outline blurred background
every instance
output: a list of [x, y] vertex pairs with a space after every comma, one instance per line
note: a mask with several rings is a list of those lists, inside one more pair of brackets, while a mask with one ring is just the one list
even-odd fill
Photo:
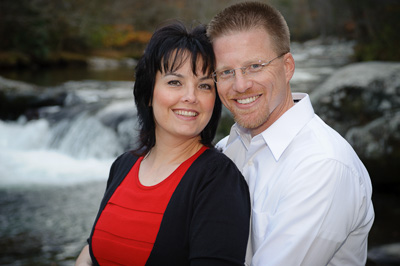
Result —
[[[225, 0], [112, 0], [1, 0], [0, 5], [0, 265], [73, 265], [90, 232], [105, 186], [110, 165], [116, 156], [134, 146], [136, 135], [136, 113], [132, 93], [135, 65], [156, 27], [167, 19], [180, 19], [191, 25], [208, 22], [218, 11], [231, 4], [243, 1]], [[400, 0], [272, 0], [266, 1], [280, 10], [289, 24], [292, 41], [291, 49], [296, 62], [296, 71], [291, 84], [293, 90], [309, 93], [317, 113], [350, 142], [370, 172], [374, 191], [373, 198], [376, 217], [369, 239], [368, 265], [400, 265], [400, 40]], [[227, 134], [234, 120], [225, 109], [215, 142]]]

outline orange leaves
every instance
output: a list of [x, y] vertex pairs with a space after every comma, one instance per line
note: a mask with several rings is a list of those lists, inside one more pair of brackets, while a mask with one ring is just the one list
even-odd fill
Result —
[[133, 25], [123, 24], [117, 24], [115, 25], [110, 25], [104, 26], [103, 30], [103, 34], [102, 42], [105, 47], [125, 47], [133, 43], [138, 43], [145, 44], [151, 39], [152, 33], [145, 31], [135, 31]]

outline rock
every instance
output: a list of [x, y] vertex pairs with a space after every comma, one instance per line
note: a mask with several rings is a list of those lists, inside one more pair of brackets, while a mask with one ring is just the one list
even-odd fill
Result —
[[101, 70], [106, 69], [117, 69], [120, 65], [120, 64], [119, 60], [113, 59], [104, 58], [100, 57], [92, 57], [88, 59], [88, 66], [93, 69]]
[[392, 243], [394, 244], [390, 244], [378, 247], [371, 249], [368, 253], [368, 259], [374, 262], [378, 265], [400, 265], [400, 243]]
[[337, 71], [311, 93], [310, 97], [316, 112], [326, 123], [330, 125], [346, 138], [366, 165], [371, 175], [382, 176], [378, 179], [383, 182], [395, 182], [400, 183], [398, 172], [400, 168], [400, 128], [400, 63], [386, 62], [366, 62], [347, 65]]
[[365, 125], [376, 119], [385, 115], [390, 115], [395, 110], [400, 107], [400, 63], [366, 62], [368, 63], [358, 63], [349, 65], [340, 69], [331, 76], [310, 95], [312, 101], [317, 112], [326, 122], [334, 127], [343, 135], [352, 127]]
[[344, 137], [353, 145], [353, 147], [362, 154], [364, 158], [371, 159], [378, 159], [384, 156], [389, 156], [397, 152], [400, 145], [400, 111], [397, 111], [393, 114], [384, 116], [374, 120], [366, 125], [361, 127], [350, 128]]
[[20, 92], [31, 92], [37, 89], [37, 86], [32, 85], [24, 82], [7, 79], [0, 76], [0, 90], [4, 92], [7, 92], [11, 90], [17, 90]]
[[129, 58], [124, 58], [120, 60], [101, 57], [90, 57], [87, 61], [89, 68], [93, 69], [94, 70], [102, 70], [117, 69], [121, 67], [130, 67], [132, 68], [136, 66], [137, 62], [135, 59]]
[[1, 261], [7, 265], [12, 265], [16, 263], [15, 258], [19, 258], [20, 259], [33, 256], [41, 252], [41, 249], [43, 245], [41, 237], [37, 233], [33, 232], [21, 232], [16, 235], [12, 236], [5, 236], [7, 237], [2, 236], [0, 240], [0, 254], [2, 258]]
[[38, 118], [38, 109], [42, 107], [62, 105], [67, 94], [63, 90], [52, 88], [48, 89], [22, 82], [7, 79], [0, 77], [0, 119], [5, 120], [16, 120], [19, 116], [24, 115], [29, 119]]

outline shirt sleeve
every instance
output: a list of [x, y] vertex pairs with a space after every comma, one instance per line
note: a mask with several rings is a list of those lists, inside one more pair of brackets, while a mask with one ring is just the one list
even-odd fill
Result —
[[239, 171], [231, 161], [226, 159], [224, 163], [215, 163], [206, 167], [210, 168], [205, 171], [208, 175], [197, 191], [194, 204], [190, 235], [190, 252], [189, 259], [192, 266], [209, 265], [243, 265], [249, 233], [250, 213], [250, 202], [247, 184]]
[[[353, 171], [341, 163], [334, 160], [324, 160], [311, 164], [302, 164], [301, 168], [296, 169], [292, 173], [280, 198], [278, 208], [262, 213], [253, 212], [253, 230], [258, 230], [260, 238], [256, 237], [252, 240], [257, 242], [258, 249], [253, 251], [252, 265], [256, 266], [277, 265], [327, 265], [334, 255], [345, 241], [349, 234], [362, 224], [365, 220], [366, 196], [365, 187], [360, 182], [361, 178]], [[349, 247], [354, 249], [353, 252], [360, 252], [360, 247]], [[358, 265], [350, 263], [342, 262], [341, 265]]]

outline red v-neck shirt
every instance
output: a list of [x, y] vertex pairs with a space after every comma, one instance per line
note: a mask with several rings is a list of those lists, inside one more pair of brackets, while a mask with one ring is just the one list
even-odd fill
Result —
[[198, 152], [184, 162], [169, 176], [161, 182], [153, 186], [144, 186], [140, 183], [138, 175], [140, 164], [144, 157], [139, 158], [108, 202], [97, 223], [92, 238], [92, 251], [100, 265], [145, 265], [156, 239], [164, 213], [174, 191], [189, 167], [207, 148], [203, 146]]

